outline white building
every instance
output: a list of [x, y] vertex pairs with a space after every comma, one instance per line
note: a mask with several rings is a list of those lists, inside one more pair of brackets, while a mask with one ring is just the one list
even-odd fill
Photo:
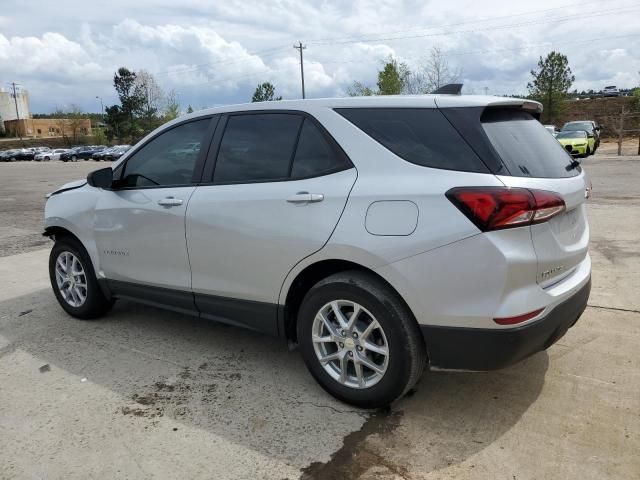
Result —
[[[16, 120], [16, 100], [14, 102], [13, 91], [5, 88], [0, 88], [0, 130], [3, 130], [3, 122], [9, 120]], [[17, 106], [20, 119], [26, 119], [31, 118], [29, 95], [26, 90], [17, 90], [16, 93]]]

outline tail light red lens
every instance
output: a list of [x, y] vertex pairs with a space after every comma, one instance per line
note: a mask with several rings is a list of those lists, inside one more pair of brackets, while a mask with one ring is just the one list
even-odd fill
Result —
[[447, 198], [482, 231], [489, 231], [524, 226], [547, 221], [565, 210], [564, 200], [558, 195], [552, 192], [521, 188], [495, 187], [456, 187], [446, 193]]

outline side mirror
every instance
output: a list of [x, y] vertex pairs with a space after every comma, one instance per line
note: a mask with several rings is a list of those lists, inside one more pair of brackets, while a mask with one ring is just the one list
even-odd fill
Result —
[[113, 184], [113, 171], [111, 167], [107, 167], [89, 173], [87, 177], [87, 181], [89, 185], [98, 188], [107, 189], [111, 189]]

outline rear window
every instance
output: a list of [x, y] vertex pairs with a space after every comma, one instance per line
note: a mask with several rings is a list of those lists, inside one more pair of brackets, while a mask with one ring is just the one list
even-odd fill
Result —
[[486, 109], [481, 117], [482, 126], [491, 144], [512, 176], [524, 177], [553, 178], [571, 177], [578, 175], [580, 171], [579, 167], [574, 167], [572, 159], [556, 139], [548, 133], [538, 121], [528, 113], [520, 110], [502, 110]]
[[[348, 108], [350, 109], [335, 109], [341, 115], [396, 155], [409, 162], [426, 167], [470, 172], [489, 173], [489, 170], [439, 110], [419, 108]], [[543, 130], [545, 135], [549, 136], [547, 132]]]

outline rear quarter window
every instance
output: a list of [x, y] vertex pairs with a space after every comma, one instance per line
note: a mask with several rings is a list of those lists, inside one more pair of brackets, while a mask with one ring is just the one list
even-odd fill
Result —
[[487, 167], [438, 109], [413, 108], [341, 108], [336, 111], [376, 141], [401, 158], [416, 165], [434, 168], [469, 172], [490, 173]]

